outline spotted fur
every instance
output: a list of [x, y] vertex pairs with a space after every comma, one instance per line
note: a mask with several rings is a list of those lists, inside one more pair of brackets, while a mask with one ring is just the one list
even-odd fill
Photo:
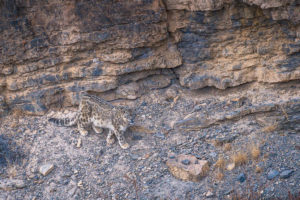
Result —
[[124, 133], [128, 127], [132, 124], [132, 118], [130, 113], [128, 109], [121, 107], [116, 107], [100, 98], [96, 96], [86, 94], [82, 96], [82, 97], [77, 114], [72, 118], [66, 118], [60, 119], [54, 118], [50, 118], [49, 121], [54, 123], [60, 126], [68, 126], [77, 125], [79, 131], [81, 135], [87, 135], [90, 127], [97, 133], [102, 133], [103, 128], [108, 128], [109, 132], [106, 140], [108, 144], [113, 144], [115, 141], [115, 135], [122, 149], [130, 148], [124, 137]]

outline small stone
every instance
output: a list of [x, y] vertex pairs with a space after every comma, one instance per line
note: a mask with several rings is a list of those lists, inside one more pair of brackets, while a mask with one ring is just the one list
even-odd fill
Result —
[[159, 132], [155, 133], [154, 136], [158, 138], [165, 139], [165, 135], [163, 133]]
[[35, 174], [30, 174], [28, 177], [29, 179], [33, 179], [35, 176]]
[[54, 168], [54, 164], [47, 164], [40, 166], [39, 171], [43, 176], [45, 176], [49, 174]]
[[83, 186], [83, 182], [84, 181], [80, 180], [77, 185], [77, 186], [82, 188]]
[[151, 155], [152, 154], [148, 153], [144, 155], [143, 159], [148, 159]]
[[233, 163], [231, 163], [227, 165], [226, 169], [230, 171], [234, 169], [235, 168], [235, 164]]
[[210, 191], [209, 191], [204, 195], [208, 198], [210, 198], [214, 196], [214, 194]]
[[[181, 154], [172, 159], [167, 160], [166, 164], [169, 168], [169, 170], [172, 174], [174, 176], [179, 179], [181, 179], [187, 181], [192, 181], [196, 182], [206, 175], [209, 170], [208, 161], [204, 160], [198, 160], [195, 156], [191, 155], [185, 155]], [[199, 164], [195, 164], [197, 159]], [[186, 164], [189, 163], [188, 165]]]
[[182, 160], [181, 163], [185, 165], [189, 165], [191, 163], [190, 160], [186, 159], [184, 160]]
[[80, 137], [77, 142], [77, 143], [76, 147], [78, 148], [82, 147], [81, 146], [82, 141]]
[[25, 181], [21, 180], [13, 179], [4, 179], [0, 180], [0, 189], [7, 191], [10, 190], [18, 189], [22, 189], [22, 188], [26, 187]]
[[246, 180], [246, 177], [244, 173], [242, 173], [238, 175], [237, 180], [242, 183], [243, 182]]
[[285, 179], [290, 177], [294, 171], [290, 169], [286, 169], [288, 170], [283, 170], [280, 174], [280, 178]]
[[277, 170], [273, 170], [273, 169], [269, 171], [267, 175], [267, 179], [270, 180], [271, 180], [280, 174], [279, 173]]

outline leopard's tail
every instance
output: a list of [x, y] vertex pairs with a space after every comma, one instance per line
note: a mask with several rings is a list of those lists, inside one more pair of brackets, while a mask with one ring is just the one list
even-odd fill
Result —
[[72, 126], [76, 125], [78, 119], [78, 115], [77, 113], [74, 117], [70, 118], [64, 118], [58, 119], [60, 118], [49, 118], [48, 121], [53, 123], [57, 125], [58, 126]]

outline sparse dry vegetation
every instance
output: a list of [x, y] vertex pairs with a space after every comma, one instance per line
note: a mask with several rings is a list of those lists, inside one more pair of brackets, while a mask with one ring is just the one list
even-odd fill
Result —
[[14, 178], [17, 174], [16, 166], [14, 166], [10, 165], [7, 171], [7, 173], [10, 178]]
[[262, 127], [262, 132], [269, 133], [270, 133], [276, 130], [278, 126], [277, 124], [273, 124], [266, 126], [263, 128]]
[[7, 173], [9, 177], [10, 178], [14, 178], [17, 174], [17, 170], [15, 165], [13, 165], [13, 163], [7, 158], [6, 157], [7, 169]]
[[[219, 155], [219, 157], [215, 164], [215, 169], [218, 169], [218, 171], [221, 171], [225, 169], [226, 167], [226, 170], [230, 171], [232, 170], [237, 166], [243, 165], [247, 163], [249, 159], [256, 160], [258, 160], [261, 154], [260, 149], [258, 144], [251, 143], [253, 144], [251, 146], [246, 149], [248, 149], [247, 151], [243, 151], [235, 150], [234, 153], [231, 154], [230, 158], [230, 162], [227, 162], [224, 157], [224, 155]], [[224, 149], [224, 153], [232, 150], [232, 145], [229, 143], [225, 143], [223, 147]], [[257, 166], [255, 170], [255, 172], [259, 173], [263, 170]]]
[[215, 164], [216, 168], [221, 169], [223, 170], [225, 166], [225, 160], [223, 156], [220, 156], [216, 162]]
[[231, 160], [234, 162], [235, 166], [239, 166], [247, 163], [248, 160], [247, 153], [243, 152], [237, 152], [235, 153], [231, 156]]
[[250, 151], [252, 158], [252, 159], [257, 160], [259, 158], [260, 154], [260, 150], [258, 145], [254, 145], [254, 143], [251, 147]]
[[12, 110], [11, 114], [12, 122], [10, 126], [13, 128], [15, 128], [19, 125], [19, 121], [20, 117], [23, 117], [24, 116], [24, 112], [20, 109], [16, 108], [17, 109]]
[[230, 143], [226, 143], [224, 146], [224, 151], [230, 151], [231, 149], [232, 148]]
[[224, 175], [219, 169], [216, 175], [216, 179], [220, 181], [221, 180], [223, 180], [224, 176]]

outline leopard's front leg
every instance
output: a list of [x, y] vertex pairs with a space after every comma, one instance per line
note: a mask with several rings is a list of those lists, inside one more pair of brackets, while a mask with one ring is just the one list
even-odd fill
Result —
[[120, 145], [122, 149], [127, 149], [131, 146], [126, 142], [124, 135], [124, 132], [122, 131], [117, 131], [116, 129], [115, 134], [116, 138], [117, 137], [119, 144]]

